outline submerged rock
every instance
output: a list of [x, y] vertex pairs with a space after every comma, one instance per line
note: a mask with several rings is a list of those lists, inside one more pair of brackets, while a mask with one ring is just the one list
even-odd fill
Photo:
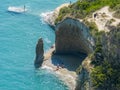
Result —
[[67, 18], [65, 19], [56, 26], [56, 36], [55, 45], [56, 53], [61, 54], [67, 54], [82, 53], [88, 54], [92, 52], [93, 52], [93, 47], [92, 47], [94, 44], [93, 39], [90, 35], [89, 33], [89, 29], [81, 22], [78, 20], [76, 20], [71, 18]]
[[38, 41], [37, 45], [36, 46], [36, 58], [34, 63], [35, 67], [35, 68], [39, 68], [42, 64], [43, 63], [44, 55], [43, 42], [42, 38], [41, 37]]

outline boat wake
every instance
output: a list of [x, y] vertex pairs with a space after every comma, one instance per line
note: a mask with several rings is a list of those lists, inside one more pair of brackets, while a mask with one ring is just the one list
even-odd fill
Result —
[[24, 7], [19, 7], [9, 6], [8, 9], [9, 12], [20, 13], [26, 12], [28, 10]]

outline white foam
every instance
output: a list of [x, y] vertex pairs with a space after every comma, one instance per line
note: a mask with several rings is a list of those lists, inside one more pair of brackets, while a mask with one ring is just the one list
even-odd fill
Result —
[[53, 15], [53, 11], [49, 11], [47, 12], [41, 13], [40, 16], [44, 22], [45, 21], [46, 23], [50, 23], [51, 22], [51, 18]]
[[40, 68], [43, 69], [53, 70], [53, 68], [45, 65]]

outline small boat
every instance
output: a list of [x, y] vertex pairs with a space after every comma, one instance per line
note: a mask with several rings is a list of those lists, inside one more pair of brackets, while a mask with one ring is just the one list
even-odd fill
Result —
[[26, 10], [24, 5], [24, 8], [18, 7], [9, 6], [8, 9], [9, 12], [20, 13], [26, 12], [27, 10], [27, 8]]

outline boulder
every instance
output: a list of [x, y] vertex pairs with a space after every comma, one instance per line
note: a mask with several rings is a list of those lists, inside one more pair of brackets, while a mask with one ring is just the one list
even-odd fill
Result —
[[42, 64], [43, 63], [44, 55], [43, 42], [42, 38], [41, 37], [38, 41], [37, 45], [36, 46], [36, 58], [34, 62], [35, 68], [39, 68]]
[[83, 23], [78, 20], [70, 18], [67, 18], [65, 19], [61, 22], [57, 24], [55, 29], [56, 31], [55, 47], [55, 53], [58, 54], [67, 54], [82, 53], [88, 54], [93, 52], [93, 49], [94, 41], [90, 34], [89, 35], [89, 30]]

